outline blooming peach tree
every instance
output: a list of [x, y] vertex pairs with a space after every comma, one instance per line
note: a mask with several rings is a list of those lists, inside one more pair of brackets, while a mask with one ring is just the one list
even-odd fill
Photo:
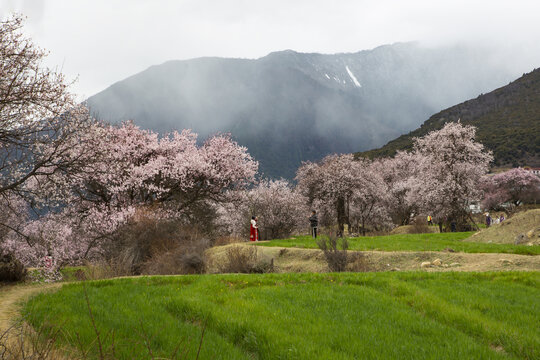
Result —
[[274, 239], [289, 236], [295, 231], [308, 228], [309, 209], [307, 205], [307, 199], [293, 188], [290, 183], [284, 180], [263, 180], [251, 189], [229, 193], [231, 201], [222, 205], [219, 210], [220, 218], [220, 227], [230, 234], [247, 239], [249, 235], [249, 223], [252, 216], [258, 216], [258, 225], [262, 239]]
[[24, 253], [23, 246], [33, 244], [26, 235], [29, 231], [26, 225], [26, 220], [30, 219], [30, 210], [39, 210], [33, 212], [33, 219], [42, 213], [45, 205], [56, 207], [60, 205], [53, 202], [46, 204], [45, 198], [59, 198], [60, 187], [50, 187], [51, 192], [41, 192], [39, 184], [61, 178], [60, 174], [68, 175], [79, 173], [85, 168], [92, 155], [89, 151], [75, 153], [73, 148], [85, 146], [83, 137], [96, 124], [84, 106], [78, 104], [68, 90], [68, 86], [62, 74], [46, 68], [41, 65], [46, 53], [34, 45], [31, 40], [24, 37], [21, 30], [23, 24], [22, 17], [14, 16], [0, 22], [0, 213], [0, 252], [11, 246], [14, 236], [21, 239], [20, 255]]
[[505, 172], [489, 176], [484, 176], [482, 183], [482, 187], [485, 193], [482, 203], [484, 208], [498, 210], [504, 203], [508, 203], [510, 207], [515, 207], [526, 202], [532, 202], [540, 200], [540, 178], [531, 172], [521, 168], [515, 168]]
[[0, 22], [0, 196], [27, 196], [25, 184], [37, 176], [46, 177], [58, 171], [77, 171], [85, 159], [65, 156], [77, 142], [80, 134], [84, 133], [93, 123], [85, 107], [77, 104], [73, 96], [68, 91], [63, 75], [40, 66], [46, 53], [21, 34], [22, 19], [16, 16]]
[[308, 198], [308, 204], [312, 207], [315, 201], [322, 207], [334, 208], [337, 216], [338, 232], [343, 235], [344, 223], [350, 223], [347, 215], [347, 209], [354, 191], [358, 184], [358, 167], [351, 154], [343, 155], [331, 155], [327, 156], [318, 163], [307, 162], [302, 164], [296, 174], [297, 185], [300, 192]]
[[[386, 219], [382, 205], [387, 192], [385, 183], [376, 166], [366, 159], [359, 159], [355, 160], [352, 154], [344, 155], [329, 155], [318, 163], [304, 163], [297, 172], [298, 189], [308, 200], [308, 204], [313, 208], [315, 204], [323, 214], [335, 214], [338, 226], [338, 232], [343, 234], [344, 224], [348, 224], [350, 232], [352, 227], [361, 228], [365, 235], [366, 224], [373, 225], [375, 220], [382, 224], [382, 219]], [[378, 216], [374, 217], [377, 212]]]
[[475, 141], [476, 128], [469, 126], [464, 126], [459, 123], [448, 123], [440, 130], [431, 132], [424, 137], [415, 139], [413, 153], [417, 158], [419, 162], [412, 193], [414, 197], [414, 201], [424, 213], [431, 214], [441, 229], [443, 223], [456, 222], [458, 228], [463, 228], [468, 221], [472, 221], [469, 209], [470, 203], [481, 200], [482, 194], [478, 186], [481, 178], [488, 172], [489, 164], [493, 158], [491, 152], [485, 150], [482, 144]]
[[354, 164], [356, 183], [348, 208], [348, 216], [353, 227], [360, 230], [365, 237], [367, 225], [380, 229], [391, 221], [388, 216], [387, 210], [385, 206], [389, 194], [388, 187], [383, 178], [382, 173], [378, 171], [378, 167], [369, 160], [360, 158]]
[[418, 176], [418, 170], [419, 160], [418, 156], [410, 152], [398, 151], [394, 157], [384, 158], [375, 160], [373, 164], [373, 171], [380, 175], [386, 187], [382, 205], [385, 209], [387, 214], [391, 217], [392, 222], [397, 225], [407, 225], [414, 214], [418, 214], [419, 205], [415, 196], [416, 184]]
[[13, 252], [19, 250], [29, 254], [29, 246], [34, 249], [34, 254], [22, 258], [34, 264], [41, 256], [52, 256], [58, 264], [62, 264], [103, 255], [106, 243], [112, 240], [117, 229], [132, 220], [137, 207], [151, 207], [153, 212], [164, 218], [172, 218], [189, 222], [198, 220], [193, 217], [199, 207], [209, 208], [225, 199], [225, 192], [242, 188], [253, 180], [258, 166], [244, 148], [232, 141], [228, 135], [216, 135], [199, 146], [196, 141], [196, 135], [187, 130], [166, 135], [160, 138], [156, 133], [141, 129], [131, 123], [125, 123], [119, 126], [97, 125], [85, 135], [91, 139], [71, 148], [71, 156], [81, 156], [88, 151], [88, 143], [94, 156], [79, 173], [66, 173], [59, 171], [47, 176], [38, 176], [27, 184], [28, 192], [36, 195], [36, 202], [57, 205], [57, 209], [50, 209], [50, 214], [30, 223], [26, 230], [25, 237], [19, 237], [19, 247], [12, 240], [9, 247]]

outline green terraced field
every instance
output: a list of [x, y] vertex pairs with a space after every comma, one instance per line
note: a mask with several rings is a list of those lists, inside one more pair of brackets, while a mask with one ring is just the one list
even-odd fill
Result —
[[[359, 250], [363, 251], [368, 250], [393, 251], [442, 251], [446, 249], [451, 249], [457, 252], [476, 253], [504, 253], [528, 255], [540, 255], [540, 246], [532, 246], [508, 244], [480, 243], [462, 241], [468, 238], [475, 232], [462, 232], [460, 233], [437, 233], [415, 234], [402, 234], [383, 236], [362, 237], [348, 238], [349, 244], [349, 250]], [[259, 246], [281, 247], [318, 248], [316, 241], [309, 236], [296, 236], [289, 239], [281, 239], [258, 243]]]
[[[115, 351], [119, 359], [149, 358], [144, 339], [149, 343], [154, 357], [169, 357], [182, 339], [189, 360], [195, 358], [203, 328], [206, 323], [200, 359], [539, 359], [540, 353], [540, 272], [505, 272], [501, 273], [362, 273], [314, 274], [216, 275], [125, 278], [85, 283], [95, 322], [104, 339], [103, 348], [109, 347], [114, 329]], [[35, 327], [52, 320], [63, 327], [64, 341], [73, 345], [77, 336], [85, 347], [91, 347], [93, 356], [97, 356], [97, 349], [81, 282], [64, 285], [57, 293], [39, 295], [25, 305], [25, 314]]]

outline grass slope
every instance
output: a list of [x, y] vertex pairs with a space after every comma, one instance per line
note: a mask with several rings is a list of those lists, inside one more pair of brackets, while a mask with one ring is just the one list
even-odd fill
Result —
[[[140, 336], [143, 327], [155, 357], [170, 356], [179, 340], [192, 336], [187, 342], [188, 358], [193, 358], [199, 344], [202, 323], [207, 323], [201, 355], [202, 359], [510, 359], [536, 359], [540, 357], [540, 303], [540, 272], [527, 273], [375, 273], [231, 275], [128, 278], [87, 283], [87, 291], [97, 325], [102, 334], [114, 330], [117, 356], [124, 359], [149, 358]], [[63, 324], [64, 332], [74, 338], [77, 333], [85, 347], [94, 341], [84, 297], [83, 284], [68, 284], [56, 293], [39, 295], [26, 304], [25, 311], [33, 325], [43, 324], [48, 318]]]
[[[521, 234], [525, 234], [530, 231], [534, 232], [540, 230], [540, 209], [534, 209], [518, 213], [501, 223], [493, 225], [489, 228], [485, 229], [468, 239], [468, 241], [480, 242], [507, 243], [513, 244], [517, 236]], [[531, 242], [538, 241], [538, 235], [535, 239], [530, 239]]]
[[[452, 249], [457, 252], [476, 253], [504, 253], [528, 255], [536, 255], [540, 254], [540, 246], [533, 246], [506, 244], [496, 244], [465, 241], [463, 240], [470, 238], [473, 232], [462, 232], [460, 233], [438, 233], [416, 234], [402, 234], [383, 236], [349, 238], [349, 249], [365, 251], [368, 250], [391, 251], [441, 251], [447, 249]], [[273, 241], [257, 243], [261, 246], [281, 247], [318, 248], [317, 243], [309, 236], [296, 236], [289, 239], [271, 240]]]

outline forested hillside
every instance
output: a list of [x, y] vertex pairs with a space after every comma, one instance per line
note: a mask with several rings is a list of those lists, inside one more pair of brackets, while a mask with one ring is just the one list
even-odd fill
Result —
[[474, 125], [478, 128], [477, 135], [478, 140], [494, 153], [494, 166], [520, 166], [525, 165], [540, 166], [540, 69], [536, 69], [505, 86], [486, 94], [481, 95], [476, 98], [454, 106], [440, 112], [432, 116], [419, 128], [390, 142], [378, 149], [357, 153], [356, 156], [378, 157], [392, 155], [398, 150], [411, 149], [413, 137], [420, 137], [433, 130], [441, 129], [446, 122], [455, 122], [459, 120], [464, 124]]

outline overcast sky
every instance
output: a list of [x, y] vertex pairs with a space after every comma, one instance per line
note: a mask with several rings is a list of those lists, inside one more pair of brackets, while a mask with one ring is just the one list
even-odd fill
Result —
[[27, 15], [26, 33], [40, 46], [50, 51], [46, 64], [51, 67], [57, 67], [70, 78], [79, 77], [72, 90], [82, 98], [95, 94], [113, 83], [154, 65], [170, 60], [209, 56], [257, 58], [276, 50], [291, 49], [303, 52], [355, 52], [385, 44], [404, 41], [418, 41], [429, 46], [442, 46], [465, 42], [498, 47], [504, 55], [512, 54], [506, 61], [518, 64], [524, 72], [540, 66], [540, 0], [489, 1], [461, 0], [442, 1], [432, 0], [368, 0], [74, 0], [0, 0], [0, 17], [5, 18], [12, 10]]

